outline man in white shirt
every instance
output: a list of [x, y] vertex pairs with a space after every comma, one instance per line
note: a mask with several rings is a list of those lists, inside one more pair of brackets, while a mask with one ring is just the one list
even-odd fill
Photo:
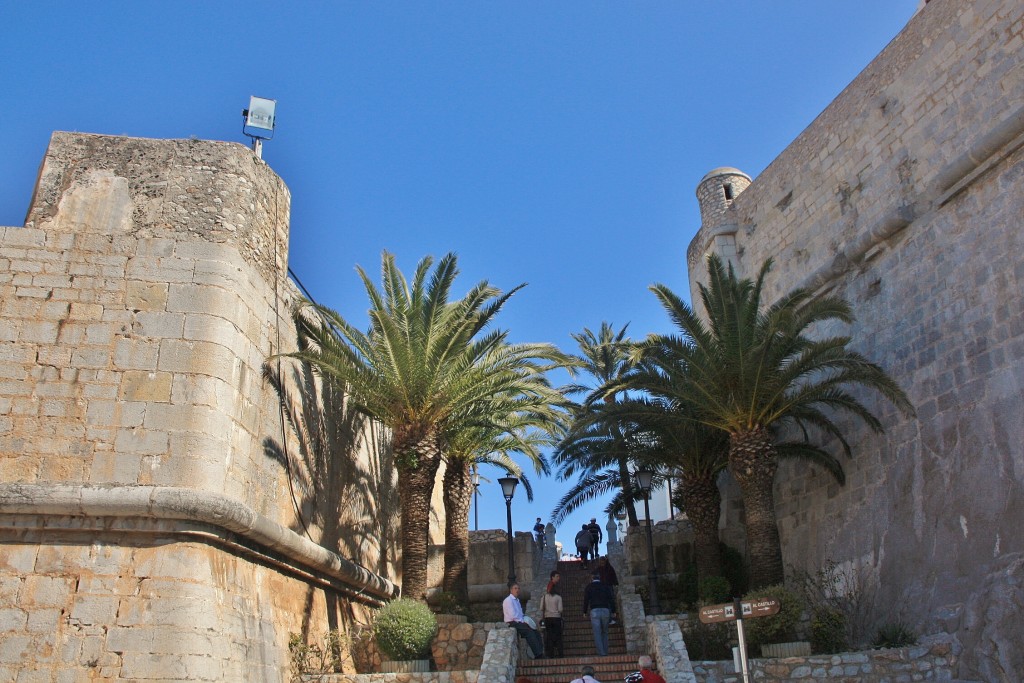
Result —
[[601, 683], [593, 676], [595, 672], [593, 666], [583, 666], [581, 672], [581, 677], [573, 680], [571, 683]]
[[526, 640], [534, 659], [543, 659], [543, 645], [540, 634], [525, 621], [524, 614], [519, 598], [520, 588], [517, 582], [510, 585], [510, 594], [504, 600], [502, 605], [503, 611], [503, 620], [510, 626], [516, 629], [519, 635], [523, 636]]

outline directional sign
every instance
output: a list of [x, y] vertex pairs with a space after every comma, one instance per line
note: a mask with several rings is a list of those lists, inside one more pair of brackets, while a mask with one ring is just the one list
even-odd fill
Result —
[[773, 615], [779, 612], [781, 607], [779, 601], [773, 598], [763, 598], [758, 600], [747, 602], [742, 602], [743, 618], [751, 618]]
[[[762, 598], [757, 600], [740, 602], [740, 607], [742, 618], [753, 618], [772, 615], [778, 613], [781, 606], [778, 600], [771, 598]], [[699, 613], [699, 620], [704, 623], [713, 623], [729, 621], [738, 619], [734, 602], [726, 604], [703, 607]]]
[[707, 624], [728, 621], [732, 621], [736, 619], [734, 605], [730, 603], [721, 605], [710, 606], [702, 608], [699, 613], [699, 617], [700, 621]]

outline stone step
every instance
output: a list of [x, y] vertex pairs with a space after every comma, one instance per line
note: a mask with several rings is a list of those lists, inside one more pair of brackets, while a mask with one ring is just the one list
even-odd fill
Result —
[[566, 683], [580, 676], [581, 669], [585, 664], [595, 668], [595, 678], [603, 683], [617, 683], [630, 673], [637, 670], [635, 655], [622, 653], [600, 657], [592, 654], [584, 656], [571, 656], [522, 662], [517, 669], [517, 677], [522, 676], [529, 678], [532, 683]]

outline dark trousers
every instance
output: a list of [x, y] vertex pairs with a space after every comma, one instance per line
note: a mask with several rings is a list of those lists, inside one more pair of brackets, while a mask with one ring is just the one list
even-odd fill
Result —
[[592, 558], [596, 560], [599, 556], [599, 540], [597, 536], [592, 535], [592, 539], [591, 552]]
[[544, 628], [545, 654], [548, 657], [564, 657], [563, 636], [563, 622], [562, 618], [552, 618], [543, 618]]
[[524, 637], [534, 657], [540, 657], [543, 653], [543, 644], [539, 633], [524, 622], [508, 622], [510, 626], [516, 629], [519, 635]]

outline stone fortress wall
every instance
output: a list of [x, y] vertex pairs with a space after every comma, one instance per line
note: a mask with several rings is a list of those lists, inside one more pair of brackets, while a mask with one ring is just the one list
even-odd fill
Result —
[[718, 169], [703, 179], [698, 190], [704, 222], [687, 255], [692, 288], [707, 274], [702, 261], [712, 251], [727, 257], [743, 275], [754, 277], [766, 257], [776, 260], [767, 284], [768, 301], [797, 286], [844, 296], [854, 306], [856, 324], [822, 331], [852, 334], [854, 348], [881, 365], [905, 388], [917, 410], [916, 419], [904, 419], [874, 395], [865, 398], [888, 429], [881, 437], [852, 425], [848, 435], [856, 456], [844, 462], [848, 483], [841, 488], [825, 473], [783, 463], [777, 480], [776, 500], [786, 564], [809, 570], [828, 557], [859, 573], [881, 619], [902, 619], [925, 631], [946, 630], [957, 635], [964, 648], [961, 677], [991, 681], [1017, 681], [1024, 673], [1024, 542], [1024, 430], [1024, 80], [1024, 4], [1011, 0], [933, 0], [817, 119], [753, 182], [727, 200], [724, 186], [747, 177], [734, 169]]
[[322, 443], [282, 430], [282, 404], [261, 370], [269, 355], [295, 345], [289, 309], [298, 296], [286, 276], [290, 194], [279, 177], [242, 145], [182, 140], [164, 141], [57, 133], [51, 139], [25, 226], [0, 228], [0, 680], [211, 680], [282, 681], [288, 674], [288, 635], [293, 632], [319, 637], [329, 628], [365, 619], [365, 609], [395, 594], [397, 551], [395, 494], [381, 432], [348, 415], [326, 433], [315, 430], [320, 411], [344, 414], [342, 403], [325, 391], [314, 401], [299, 402], [297, 387], [314, 381], [288, 362], [278, 366], [291, 392], [284, 406], [309, 424]]

